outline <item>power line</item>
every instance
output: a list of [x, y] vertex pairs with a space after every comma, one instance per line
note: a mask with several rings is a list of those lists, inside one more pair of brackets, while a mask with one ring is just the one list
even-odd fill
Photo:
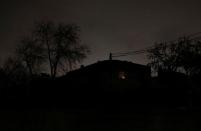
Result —
[[147, 50], [139, 50], [137, 51], [127, 52], [125, 53], [113, 54], [113, 57], [117, 57], [126, 56], [132, 54], [141, 54], [147, 52]]
[[[115, 57], [121, 57], [131, 55], [135, 55], [147, 53], [147, 51], [155, 47], [155, 45], [153, 45], [148, 47], [147, 47], [143, 49], [134, 51], [124, 52], [120, 52], [110, 53], [110, 59], [114, 58]], [[168, 41], [165, 43], [173, 43], [181, 39], [185, 39], [186, 38], [190, 40], [197, 40], [201, 39], [201, 32], [196, 32], [198, 33], [193, 33], [187, 36], [181, 37], [178, 38], [174, 40]]]

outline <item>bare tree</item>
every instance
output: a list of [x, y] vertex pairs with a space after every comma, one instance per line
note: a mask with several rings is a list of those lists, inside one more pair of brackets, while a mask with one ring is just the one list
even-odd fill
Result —
[[183, 38], [179, 38], [178, 41], [169, 43], [165, 42], [159, 44], [155, 44], [155, 47], [149, 50], [148, 51], [148, 57], [150, 60], [149, 66], [150, 65], [156, 70], [161, 69], [171, 71], [182, 71], [189, 75], [192, 75], [196, 73], [201, 73], [201, 63], [200, 65], [201, 59], [201, 44], [199, 40], [195, 40], [185, 37], [181, 37]]
[[40, 65], [43, 63], [44, 59], [45, 58], [43, 54], [43, 49], [39, 46], [41, 45], [38, 45], [36, 40], [35, 40], [30, 37], [24, 37], [21, 41], [19, 45], [17, 46], [16, 50], [16, 54], [19, 60], [20, 60], [25, 63], [27, 68], [28, 68], [30, 75], [32, 75], [38, 72], [36, 71], [39, 70]]
[[[46, 57], [48, 61], [50, 69], [50, 73], [53, 78], [57, 75], [58, 69], [62, 67], [69, 68], [76, 64], [85, 58], [89, 51], [88, 47], [80, 44], [80, 39], [79, 32], [80, 34], [80, 29], [77, 25], [71, 24], [61, 24], [55, 25], [54, 23], [50, 22], [41, 22], [37, 24], [35, 28], [34, 35], [39, 43], [46, 53]], [[66, 63], [67, 61], [67, 64], [63, 64]]]
[[7, 78], [8, 80], [9, 78], [10, 83], [7, 84], [17, 84], [24, 83], [25, 81], [28, 77], [28, 73], [27, 69], [23, 63], [22, 61], [15, 57], [10, 57], [6, 59], [3, 64], [2, 69], [2, 70]]
[[148, 64], [156, 70], [158, 70], [160, 68], [166, 70], [172, 71], [176, 71], [178, 67], [177, 62], [177, 58], [175, 52], [175, 48], [177, 47], [173, 44], [174, 45], [169, 45], [169, 43], [165, 43], [166, 42], [162, 43], [156, 43], [154, 48], [153, 48], [149, 50], [148, 51], [148, 58], [152, 61]]

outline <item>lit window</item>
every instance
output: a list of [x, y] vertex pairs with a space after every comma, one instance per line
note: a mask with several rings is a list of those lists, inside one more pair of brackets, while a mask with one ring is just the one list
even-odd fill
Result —
[[119, 73], [119, 79], [125, 80], [126, 78], [126, 73], [122, 71], [120, 72]]

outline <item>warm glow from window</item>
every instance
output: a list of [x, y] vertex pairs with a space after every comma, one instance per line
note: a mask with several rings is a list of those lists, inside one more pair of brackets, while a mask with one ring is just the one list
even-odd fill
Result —
[[119, 73], [119, 79], [125, 80], [126, 78], [126, 73], [122, 71], [120, 72]]

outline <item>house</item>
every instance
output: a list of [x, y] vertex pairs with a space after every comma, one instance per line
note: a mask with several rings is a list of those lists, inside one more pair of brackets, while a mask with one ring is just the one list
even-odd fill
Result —
[[126, 61], [114, 60], [106, 60], [102, 61], [99, 61], [96, 63], [89, 65], [85, 67], [82, 66], [81, 68], [70, 72], [63, 76], [62, 79], [67, 80], [69, 80], [68, 84], [70, 83], [77, 86], [88, 86], [92, 87], [109, 88], [136, 88], [144, 86], [145, 83], [150, 79], [151, 75], [151, 71], [150, 67], [143, 65], [137, 64], [130, 62]]

